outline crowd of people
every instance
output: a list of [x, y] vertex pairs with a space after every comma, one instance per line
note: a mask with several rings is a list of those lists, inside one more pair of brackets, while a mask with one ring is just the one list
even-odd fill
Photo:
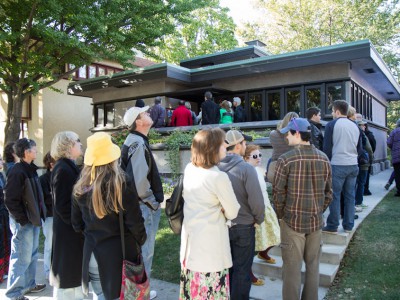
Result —
[[[219, 128], [204, 128], [194, 136], [191, 147], [191, 160], [184, 170], [183, 195], [185, 201], [180, 250], [181, 269], [179, 299], [249, 299], [251, 285], [263, 285], [264, 281], [253, 274], [252, 267], [255, 250], [258, 258], [269, 264], [277, 263], [269, 253], [273, 246], [281, 246], [283, 263], [282, 299], [318, 299], [319, 272], [322, 232], [337, 234], [342, 214], [344, 231], [349, 232], [353, 229], [357, 211], [366, 207], [363, 203], [363, 196], [370, 194], [367, 180], [376, 144], [363, 119], [345, 100], [335, 100], [332, 106], [333, 120], [327, 123], [322, 134], [321, 111], [315, 107], [307, 109], [307, 119], [301, 118], [294, 112], [289, 112], [270, 135], [273, 152], [265, 168], [260, 147], [250, 143], [252, 138], [234, 129], [225, 132]], [[59, 132], [53, 138], [50, 150], [44, 157], [45, 172], [39, 179], [34, 161], [37, 154], [36, 144], [32, 139], [22, 138], [5, 147], [6, 179], [0, 172], [0, 188], [5, 192], [0, 194], [0, 281], [7, 277], [6, 298], [12, 300], [27, 300], [25, 294], [39, 292], [46, 288], [46, 284], [36, 282], [35, 275], [38, 256], [39, 234], [41, 226], [45, 237], [44, 252], [44, 272], [52, 287], [54, 299], [83, 299], [88, 292], [90, 282], [96, 299], [120, 299], [122, 258], [137, 262], [141, 254], [148, 279], [151, 275], [156, 234], [158, 230], [164, 196], [160, 175], [149, 144], [148, 133], [155, 123], [162, 124], [163, 108], [158, 96], [151, 111], [148, 106], [138, 105], [127, 110], [123, 119], [130, 132], [121, 149], [113, 143], [109, 134], [98, 132], [88, 138], [82, 168], [77, 167], [76, 160], [84, 154], [78, 134], [70, 131]], [[234, 113], [227, 101], [223, 101], [220, 109], [206, 92], [201, 122], [211, 122], [219, 117], [223, 122], [240, 117], [240, 98], [234, 98], [233, 105], [236, 109]], [[400, 148], [400, 120], [388, 140], [388, 146], [396, 151]], [[182, 102], [176, 111], [183, 111], [187, 122], [194, 124], [196, 117], [190, 111], [190, 106]], [[397, 188], [400, 183], [400, 160], [393, 154], [394, 175]], [[301, 292], [301, 267], [304, 260], [306, 266], [305, 283]], [[121, 215], [124, 227], [125, 249], [122, 249], [120, 221]], [[273, 199], [269, 199], [266, 181], [271, 183]], [[157, 292], [150, 288], [149, 299], [157, 298]], [[329, 206], [329, 215], [325, 225], [323, 214]], [[182, 120], [176, 117], [173, 121], [180, 125]]]

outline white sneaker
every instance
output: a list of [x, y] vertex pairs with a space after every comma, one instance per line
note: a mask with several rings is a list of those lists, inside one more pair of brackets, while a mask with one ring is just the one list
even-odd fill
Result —
[[157, 292], [153, 290], [151, 290], [150, 293], [150, 300], [156, 298], [157, 296]]
[[355, 212], [362, 212], [363, 211], [362, 207], [359, 206], [355, 206]]

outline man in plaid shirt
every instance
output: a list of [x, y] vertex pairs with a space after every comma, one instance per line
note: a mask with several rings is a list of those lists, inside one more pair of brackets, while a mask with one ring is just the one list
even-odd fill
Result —
[[[332, 199], [332, 183], [331, 168], [329, 160], [325, 154], [310, 144], [311, 133], [310, 124], [306, 119], [293, 118], [286, 128], [281, 129], [281, 133], [287, 133], [287, 138], [290, 146], [295, 146], [294, 149], [280, 156], [277, 162], [276, 171], [273, 187], [273, 200], [275, 208], [281, 227], [281, 244], [283, 264], [283, 299], [318, 299], [319, 273], [319, 261], [321, 250], [321, 239], [323, 223], [323, 214]], [[303, 260], [305, 261], [306, 269], [304, 287], [300, 298], [301, 284], [301, 269]]]

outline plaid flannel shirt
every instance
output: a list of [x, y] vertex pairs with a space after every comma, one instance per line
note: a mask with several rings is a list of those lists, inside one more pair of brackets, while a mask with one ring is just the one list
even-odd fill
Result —
[[326, 155], [312, 145], [298, 145], [292, 150], [280, 156], [277, 162], [276, 170], [273, 187], [273, 200], [276, 212], [279, 219], [283, 219], [287, 225], [297, 232], [304, 233], [310, 233], [318, 230], [323, 227], [323, 217], [322, 215], [332, 200], [332, 175], [330, 163]]

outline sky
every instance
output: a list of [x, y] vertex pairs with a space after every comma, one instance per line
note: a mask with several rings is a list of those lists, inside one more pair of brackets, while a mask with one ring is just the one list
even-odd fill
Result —
[[250, 0], [220, 0], [220, 6], [224, 7], [228, 7], [230, 10], [229, 15], [234, 19], [235, 23], [239, 25], [241, 23], [246, 20], [248, 20], [254, 17], [254, 15], [257, 15], [257, 11], [252, 7], [251, 2]]

